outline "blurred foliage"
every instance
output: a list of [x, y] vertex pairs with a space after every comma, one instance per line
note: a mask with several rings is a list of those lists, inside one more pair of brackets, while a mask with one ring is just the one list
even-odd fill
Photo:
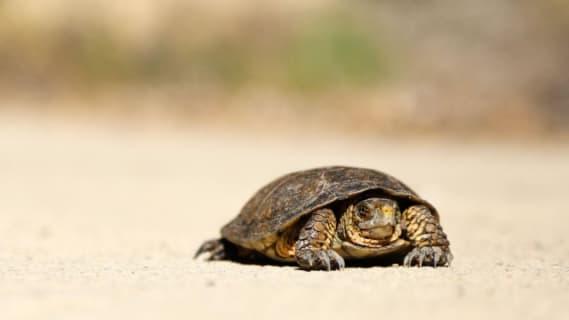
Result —
[[333, 88], [337, 86], [359, 86], [375, 82], [387, 74], [389, 60], [379, 38], [371, 34], [371, 30], [350, 15], [325, 13], [302, 22], [303, 28], [290, 28], [283, 32], [276, 32], [270, 39], [275, 45], [266, 45], [266, 39], [256, 39], [249, 30], [244, 30], [234, 38], [213, 35], [209, 41], [197, 43], [190, 37], [184, 37], [192, 27], [186, 23], [189, 18], [178, 12], [169, 19], [164, 19], [156, 34], [143, 45], [128, 43], [112, 27], [101, 20], [82, 17], [64, 21], [48, 29], [16, 19], [0, 24], [0, 35], [5, 41], [0, 42], [0, 65], [3, 81], [28, 81], [36, 85], [45, 81], [47, 86], [59, 83], [78, 86], [84, 84], [92, 88], [121, 84], [162, 83], [207, 83], [230, 87], [247, 85], [255, 81], [261, 81], [265, 84], [281, 85], [293, 90], [307, 91]]
[[[569, 131], [569, 4], [566, 0], [520, 1], [465, 1], [441, 0], [434, 2], [409, 0], [395, 1], [323, 1], [315, 4], [300, 2], [239, 2], [219, 0], [169, 0], [164, 2], [131, 0], [119, 3], [109, 0], [54, 0], [40, 9], [32, 0], [0, 0], [0, 92], [55, 96], [76, 95], [80, 105], [92, 102], [95, 97], [124, 94], [126, 102], [112, 103], [112, 107], [134, 113], [141, 103], [128, 103], [128, 99], [150, 100], [154, 107], [174, 114], [179, 110], [192, 115], [207, 109], [207, 113], [233, 119], [249, 113], [256, 120], [261, 106], [272, 124], [280, 119], [286, 125], [305, 121], [358, 130], [401, 133], [401, 128], [418, 132], [542, 132]], [[105, 103], [94, 102], [98, 111]]]
[[388, 57], [386, 46], [379, 39], [377, 35], [371, 35], [369, 28], [365, 28], [360, 25], [352, 18], [339, 14], [322, 16], [307, 24], [300, 33], [296, 35], [285, 50], [284, 65], [289, 83], [294, 87], [305, 89], [318, 89], [340, 84], [347, 85], [351, 84], [362, 85], [373, 83], [388, 75], [393, 68], [393, 60]]

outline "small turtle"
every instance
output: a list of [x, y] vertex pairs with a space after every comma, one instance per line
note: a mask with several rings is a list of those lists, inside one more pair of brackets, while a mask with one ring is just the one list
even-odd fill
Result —
[[277, 179], [260, 189], [245, 205], [238, 216], [223, 227], [221, 231], [222, 238], [206, 241], [197, 251], [195, 257], [203, 253], [209, 253], [208, 260], [254, 261], [260, 257], [278, 262], [297, 263], [301, 268], [311, 270], [321, 269], [328, 270], [345, 268], [345, 260], [368, 259], [389, 256], [399, 256], [404, 266], [418, 265], [449, 266], [452, 258], [447, 237], [440, 224], [437, 210], [428, 202], [420, 197], [406, 185], [390, 175], [370, 169], [337, 166], [318, 168], [291, 173]]

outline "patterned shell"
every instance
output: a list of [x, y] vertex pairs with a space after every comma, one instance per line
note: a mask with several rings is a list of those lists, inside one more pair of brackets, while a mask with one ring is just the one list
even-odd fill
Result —
[[397, 199], [413, 203], [426, 204], [438, 218], [436, 209], [399, 180], [389, 175], [376, 170], [348, 167], [324, 167], [290, 173], [273, 181], [259, 190], [245, 205], [238, 216], [223, 227], [221, 233], [224, 238], [243, 247], [251, 248], [258, 242], [287, 228], [304, 216], [318, 209], [332, 204], [338, 201], [343, 201], [369, 191], [376, 191], [390, 195]]

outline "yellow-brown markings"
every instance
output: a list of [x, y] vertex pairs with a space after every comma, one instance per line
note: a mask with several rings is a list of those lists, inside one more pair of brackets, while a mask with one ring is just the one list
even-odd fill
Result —
[[375, 240], [377, 239], [366, 238], [361, 235], [362, 231], [354, 224], [353, 220], [353, 216], [354, 206], [350, 206], [346, 211], [342, 217], [345, 229], [348, 236], [352, 243], [364, 246], [371, 247], [381, 247], [385, 241]]
[[394, 242], [400, 237], [402, 233], [402, 229], [400, 224], [396, 225], [396, 226], [392, 236], [391, 237], [389, 241], [390, 243]]
[[272, 248], [268, 248], [265, 252], [266, 255], [270, 257], [276, 256], [275, 255], [275, 250], [271, 247]]
[[382, 209], [383, 214], [387, 216], [392, 216], [394, 214], [393, 207], [389, 206], [382, 206], [381, 211]]
[[263, 241], [258, 241], [254, 243], [253, 244], [253, 248], [256, 250], [261, 252], [264, 251], [265, 247], [263, 243], [261, 242]]
[[299, 227], [293, 226], [284, 231], [283, 233], [277, 241], [275, 247], [276, 255], [283, 258], [287, 258], [294, 257], [295, 253], [295, 244], [299, 231]]
[[444, 233], [435, 216], [431, 214], [428, 208], [422, 205], [417, 205], [410, 207], [404, 211], [403, 216], [404, 221], [406, 221], [408, 238], [413, 242], [415, 247], [434, 246], [448, 246], [449, 244], [445, 233]]
[[336, 219], [331, 209], [319, 209], [310, 215], [307, 222], [300, 230], [297, 243], [295, 245], [297, 250], [302, 250], [306, 249], [315, 250], [326, 250], [330, 248], [336, 231]]
[[325, 230], [325, 227], [323, 223], [321, 222], [316, 222], [315, 224], [314, 222], [313, 228], [318, 231], [321, 232]]
[[424, 234], [425, 221], [423, 221], [419, 223], [417, 228], [415, 232], [414, 232], [412, 237], [416, 237], [422, 234]]

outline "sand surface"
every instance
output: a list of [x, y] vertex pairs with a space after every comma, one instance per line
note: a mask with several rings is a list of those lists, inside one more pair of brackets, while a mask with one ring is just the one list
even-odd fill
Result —
[[[258, 136], [196, 129], [175, 130], [118, 129], [121, 127], [73, 126], [57, 121], [26, 121], [3, 116], [0, 121], [0, 319], [253, 319], [337, 319], [391, 319], [395, 318], [434, 319], [569, 319], [569, 217], [566, 201], [569, 190], [569, 146], [534, 146], [397, 143], [375, 139], [353, 140], [345, 138], [292, 135], [273, 139]], [[217, 236], [220, 226], [234, 216], [256, 189], [274, 177], [292, 170], [332, 164], [365, 166], [385, 170], [407, 182], [438, 207], [455, 256], [452, 268], [407, 268], [395, 267], [349, 268], [341, 272], [302, 272], [293, 267], [253, 266], [227, 262], [209, 263], [191, 259], [202, 240]]]

